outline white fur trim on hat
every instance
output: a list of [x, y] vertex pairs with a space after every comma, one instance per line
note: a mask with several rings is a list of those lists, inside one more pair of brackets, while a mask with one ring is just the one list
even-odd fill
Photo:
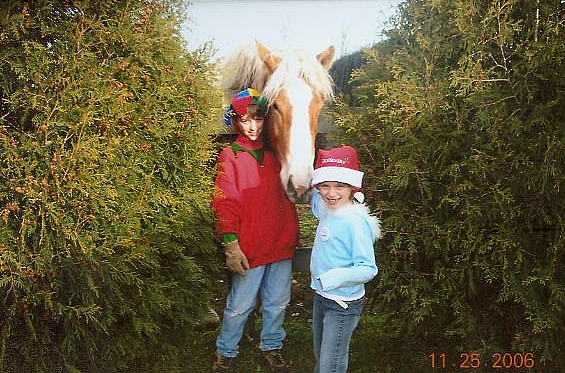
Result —
[[354, 187], [361, 188], [364, 172], [344, 167], [329, 166], [325, 167], [321, 167], [313, 171], [313, 177], [311, 185], [314, 186], [323, 182], [330, 181], [340, 182], [348, 184]]

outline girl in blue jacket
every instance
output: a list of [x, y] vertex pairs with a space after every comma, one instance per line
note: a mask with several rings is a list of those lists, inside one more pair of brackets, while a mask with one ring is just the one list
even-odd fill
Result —
[[311, 206], [314, 216], [319, 220], [310, 263], [311, 279], [311, 286], [315, 293], [313, 305], [313, 340], [316, 363], [314, 373], [334, 372], [339, 373], [347, 373], [350, 340], [359, 320], [363, 308], [365, 296], [365, 283], [375, 277], [378, 271], [376, 264], [373, 246], [380, 233], [380, 224], [378, 219], [370, 214], [369, 209], [363, 203], [362, 193], [359, 192], [363, 176], [360, 170], [356, 152], [350, 145], [328, 150], [319, 150], [313, 177], [312, 185], [315, 187], [311, 197]]

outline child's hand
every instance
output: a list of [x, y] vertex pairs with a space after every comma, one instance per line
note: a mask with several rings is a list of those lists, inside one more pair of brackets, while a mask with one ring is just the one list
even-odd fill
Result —
[[246, 276], [246, 270], [249, 269], [249, 264], [247, 259], [245, 255], [241, 250], [238, 241], [232, 241], [227, 244], [225, 249], [226, 261], [227, 268], [232, 272], [239, 274], [242, 276]]

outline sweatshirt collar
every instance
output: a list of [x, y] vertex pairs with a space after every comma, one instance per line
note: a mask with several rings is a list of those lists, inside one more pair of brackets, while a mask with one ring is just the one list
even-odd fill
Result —
[[258, 163], [262, 165], [264, 156], [263, 141], [259, 140], [253, 141], [244, 136], [238, 136], [236, 140], [231, 145], [232, 150], [236, 156], [238, 151], [243, 151], [248, 153], [256, 159]]

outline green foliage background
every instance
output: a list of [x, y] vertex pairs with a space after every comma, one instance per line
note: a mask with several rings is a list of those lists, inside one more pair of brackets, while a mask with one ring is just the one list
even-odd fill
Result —
[[[385, 235], [378, 247], [379, 283], [373, 295], [373, 304], [388, 320], [382, 333], [396, 336], [395, 346], [413, 347], [425, 358], [426, 352], [445, 351], [457, 358], [459, 352], [478, 351], [486, 363], [493, 353], [533, 352], [537, 366], [553, 371], [565, 370], [564, 349], [565, 289], [564, 270], [565, 130], [564, 124], [565, 60], [565, 8], [561, 1], [433, 0], [404, 1], [389, 39], [364, 52], [365, 65], [353, 72], [355, 108], [343, 102], [335, 107], [333, 115], [341, 131], [341, 140], [358, 147], [366, 170], [365, 191], [368, 201], [383, 220]], [[415, 361], [414, 372], [429, 367], [429, 361]]]
[[208, 130], [221, 106], [221, 94], [215, 87], [215, 71], [206, 49], [188, 53], [178, 31], [185, 12], [182, 1], [105, 1], [14, 1], [0, 5], [0, 367], [0, 372], [97, 371], [149, 371], [172, 362], [206, 310], [210, 289], [209, 278], [213, 278], [219, 262], [211, 253], [215, 251], [209, 202], [211, 195], [213, 149]]

